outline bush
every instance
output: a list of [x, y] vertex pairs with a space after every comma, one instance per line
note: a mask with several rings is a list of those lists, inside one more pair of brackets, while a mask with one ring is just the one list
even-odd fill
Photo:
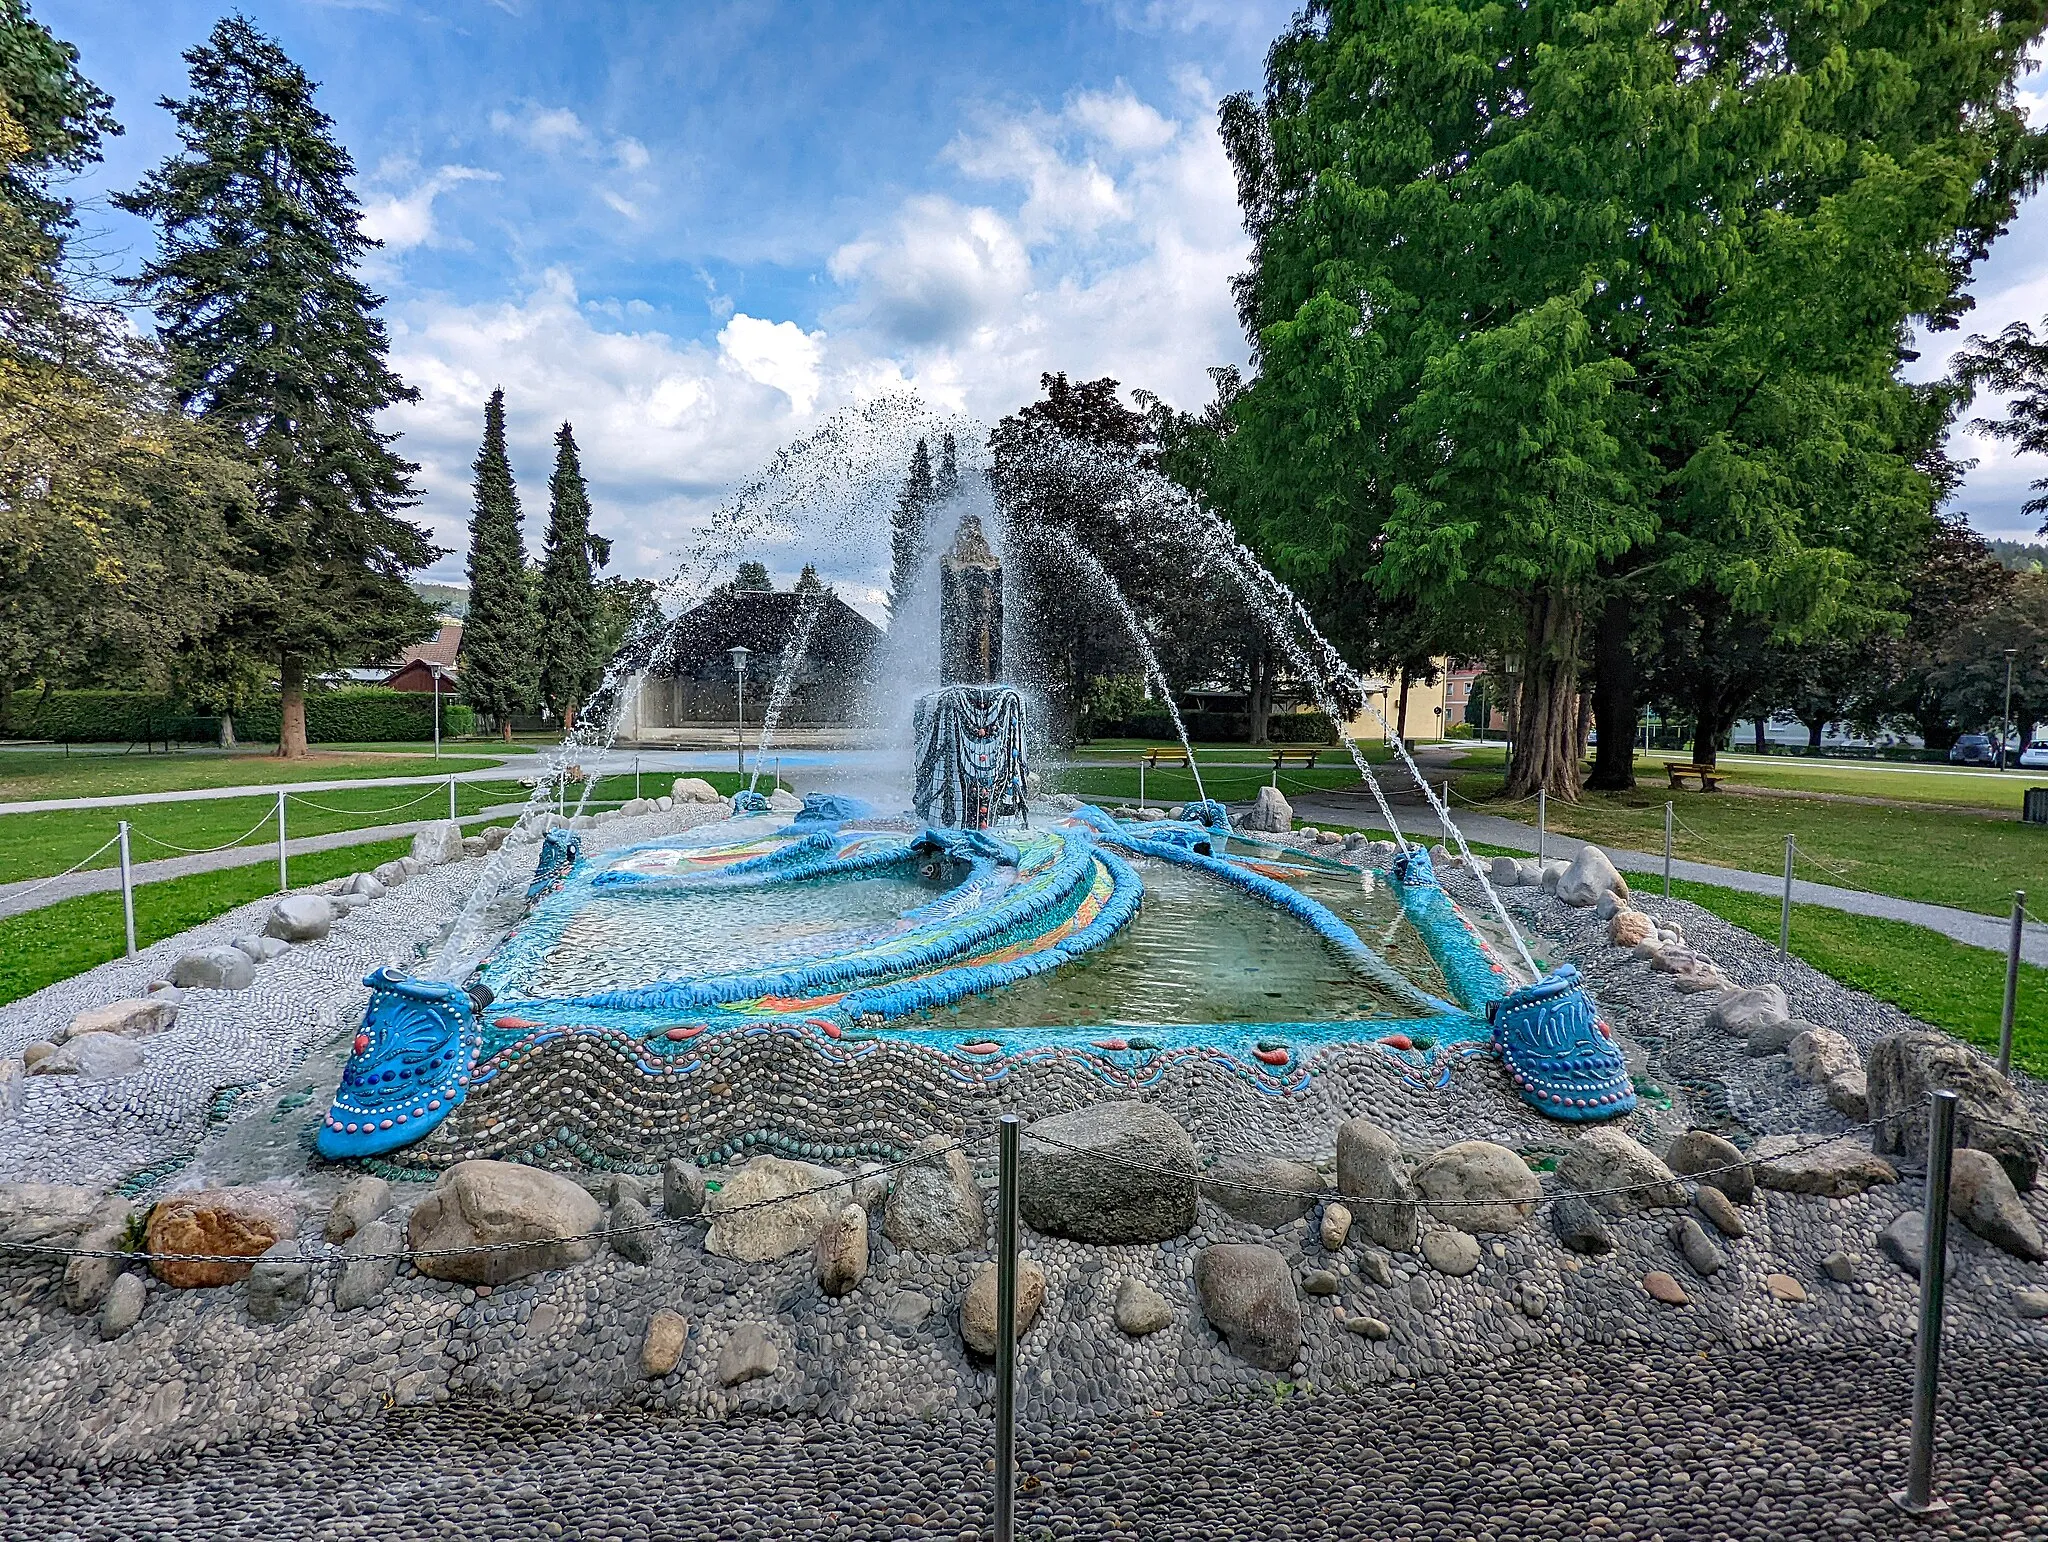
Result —
[[[433, 694], [403, 691], [382, 687], [345, 687], [308, 692], [306, 702], [308, 742], [321, 743], [421, 741], [433, 738]], [[280, 705], [272, 699], [236, 718], [238, 736], [274, 741], [279, 733]], [[474, 732], [474, 710], [442, 694], [442, 730], [445, 737]]]
[[[1333, 744], [1338, 737], [1328, 715], [1318, 712], [1273, 714], [1268, 721], [1269, 741], [1284, 744]], [[1170, 742], [1178, 738], [1170, 715], [1163, 712], [1133, 715], [1122, 722], [1084, 721], [1081, 737], [1150, 739]], [[1248, 738], [1249, 717], [1245, 714], [1195, 711], [1184, 714], [1184, 724], [1190, 741], [1214, 743], [1244, 743]]]
[[[219, 738], [220, 717], [195, 711], [190, 705], [160, 694], [106, 690], [17, 693], [12, 699], [4, 728], [9, 736], [63, 742], [213, 742]], [[308, 741], [318, 743], [420, 741], [433, 738], [433, 695], [378, 687], [347, 687], [307, 692]], [[277, 739], [281, 709], [274, 698], [235, 716], [237, 738], [259, 741]], [[475, 732], [473, 709], [442, 695], [442, 733], [449, 738]]]

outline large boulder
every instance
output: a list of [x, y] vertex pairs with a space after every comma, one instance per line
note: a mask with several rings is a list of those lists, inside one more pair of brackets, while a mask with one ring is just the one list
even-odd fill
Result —
[[69, 1036], [55, 1052], [39, 1060], [32, 1069], [38, 1076], [75, 1075], [84, 1080], [110, 1080], [134, 1074], [145, 1068], [144, 1051], [132, 1040], [113, 1033], [94, 1032]]
[[1875, 1186], [1898, 1183], [1898, 1173], [1888, 1162], [1846, 1138], [1816, 1137], [1807, 1133], [1769, 1136], [1758, 1142], [1752, 1154], [1752, 1163], [1759, 1186], [1777, 1191], [1834, 1198], [1850, 1197]]
[[771, 812], [791, 814], [800, 812], [803, 807], [803, 800], [789, 791], [779, 787], [769, 794], [767, 801]]
[[869, 1220], [867, 1211], [857, 1203], [849, 1202], [840, 1208], [821, 1228], [814, 1243], [813, 1276], [823, 1294], [835, 1297], [843, 1296], [856, 1289], [866, 1276], [869, 1265]]
[[1433, 1216], [1446, 1224], [1471, 1232], [1503, 1233], [1513, 1231], [1533, 1213], [1541, 1197], [1540, 1181], [1518, 1154], [1494, 1143], [1471, 1139], [1440, 1150], [1423, 1162], [1414, 1173], [1412, 1182]]
[[682, 777], [674, 780], [671, 791], [672, 800], [678, 804], [718, 804], [723, 802], [722, 796], [709, 782], [697, 777]]
[[1572, 1140], [1556, 1168], [1560, 1182], [1589, 1196], [1607, 1213], [1619, 1216], [1647, 1209], [1682, 1207], [1686, 1202], [1685, 1192], [1666, 1163], [1620, 1130], [1609, 1125], [1586, 1129]]
[[458, 822], [451, 820], [443, 820], [430, 823], [415, 833], [409, 856], [422, 867], [434, 866], [461, 861], [464, 855], [462, 830]]
[[1816, 1085], [1826, 1085], [1842, 1074], [1861, 1071], [1862, 1062], [1853, 1044], [1836, 1029], [1816, 1025], [1803, 1031], [1788, 1042], [1786, 1052], [1795, 1074]]
[[835, 1169], [767, 1155], [749, 1160], [710, 1197], [705, 1210], [711, 1219], [705, 1245], [711, 1253], [745, 1262], [764, 1262], [814, 1247], [819, 1230], [854, 1196], [852, 1183]]
[[1219, 1244], [1203, 1248], [1196, 1260], [1195, 1283], [1203, 1313], [1238, 1356], [1264, 1371], [1281, 1371], [1290, 1367], [1302, 1352], [1302, 1327], [1300, 1303], [1287, 1261], [1277, 1249], [1260, 1244]]
[[884, 1213], [883, 1234], [900, 1249], [929, 1254], [947, 1254], [981, 1249], [987, 1240], [983, 1201], [970, 1160], [957, 1143], [942, 1135], [931, 1135], [922, 1140], [912, 1153], [916, 1160], [899, 1170]]
[[1410, 1182], [1398, 1143], [1391, 1134], [1369, 1120], [1355, 1117], [1338, 1126], [1335, 1138], [1338, 1190], [1344, 1196], [1364, 1201], [1353, 1209], [1358, 1227], [1372, 1242], [1396, 1252], [1413, 1252], [1417, 1244], [1419, 1219], [1414, 1187]]
[[63, 1299], [68, 1310], [80, 1313], [92, 1312], [99, 1307], [123, 1270], [124, 1259], [113, 1256], [85, 1256], [89, 1254], [111, 1255], [121, 1253], [134, 1213], [128, 1200], [114, 1196], [102, 1202], [88, 1216], [73, 1245], [83, 1251], [66, 1262], [63, 1280]]
[[222, 945], [195, 950], [181, 955], [174, 962], [168, 975], [172, 985], [181, 989], [198, 988], [231, 991], [247, 989], [254, 983], [254, 963], [247, 954], [231, 946]]
[[[177, 1288], [209, 1288], [246, 1278], [256, 1259], [278, 1243], [297, 1236], [297, 1216], [289, 1196], [279, 1190], [259, 1187], [220, 1187], [178, 1192], [158, 1202], [151, 1210], [144, 1233], [153, 1273], [162, 1283]], [[205, 1261], [157, 1255], [202, 1255], [217, 1255]]]
[[1739, 1037], [1747, 1037], [1754, 1029], [1786, 1020], [1790, 1014], [1785, 992], [1779, 984], [1770, 984], [1727, 991], [1715, 1000], [1706, 1017], [1706, 1026]]
[[289, 943], [301, 943], [326, 937], [340, 912], [334, 902], [326, 896], [317, 894], [295, 894], [282, 897], [273, 903], [266, 918], [264, 930], [266, 936]]
[[1157, 1106], [1132, 1100], [1096, 1104], [1035, 1122], [1022, 1133], [1019, 1169], [1019, 1204], [1024, 1221], [1040, 1233], [1101, 1245], [1160, 1242], [1185, 1233], [1195, 1224], [1198, 1169], [1194, 1143], [1186, 1130]]
[[687, 1344], [690, 1328], [689, 1319], [671, 1309], [663, 1308], [655, 1311], [643, 1336], [640, 1361], [643, 1376], [653, 1379], [663, 1378], [674, 1371]]
[[[961, 1329], [964, 1343], [974, 1353], [985, 1358], [995, 1355], [998, 1320], [996, 1264], [986, 1261], [976, 1267], [961, 1306]], [[1032, 1259], [1019, 1257], [1014, 1317], [1014, 1337], [1020, 1341], [1032, 1326], [1045, 1301], [1047, 1284], [1043, 1269]]]
[[43, 1256], [17, 1251], [24, 1247], [64, 1248], [79, 1245], [80, 1234], [88, 1229], [104, 1199], [99, 1191], [88, 1187], [37, 1182], [0, 1183], [0, 1242], [11, 1244], [6, 1256], [17, 1258]]
[[366, 1223], [351, 1238], [345, 1250], [343, 1264], [335, 1283], [333, 1298], [335, 1310], [344, 1312], [362, 1309], [378, 1300], [396, 1279], [404, 1238], [395, 1222], [378, 1219]]
[[1237, 820], [1238, 829], [1251, 833], [1282, 834], [1290, 832], [1293, 826], [1294, 815], [1289, 802], [1274, 786], [1259, 788], [1254, 806]]
[[1292, 1224], [1315, 1207], [1322, 1189], [1322, 1177], [1312, 1165], [1272, 1155], [1239, 1153], [1224, 1156], [1203, 1175], [1200, 1193], [1235, 1219], [1271, 1230]]
[[[408, 1223], [408, 1247], [417, 1254], [437, 1253], [441, 1256], [416, 1256], [412, 1262], [421, 1274], [462, 1283], [497, 1285], [547, 1269], [566, 1267], [593, 1257], [602, 1239], [603, 1213], [595, 1197], [568, 1177], [513, 1163], [473, 1159], [458, 1163], [443, 1173], [432, 1190], [415, 1208]], [[485, 1247], [491, 1251], [457, 1251]]]
[[364, 1173], [353, 1176], [344, 1183], [331, 1206], [323, 1228], [326, 1241], [343, 1244], [370, 1223], [384, 1215], [394, 1203], [389, 1182], [376, 1175]]
[[282, 1321], [306, 1302], [311, 1287], [312, 1265], [302, 1253], [298, 1239], [289, 1238], [277, 1242], [259, 1258], [249, 1273], [247, 1305], [250, 1317], [255, 1321], [273, 1324]]
[[668, 1158], [663, 1165], [663, 1214], [673, 1219], [695, 1216], [703, 1211], [708, 1195], [707, 1182], [701, 1170], [695, 1163], [679, 1158]]
[[1951, 1205], [1958, 1219], [1977, 1235], [2019, 1258], [2038, 1262], [2046, 1256], [2041, 1232], [2002, 1166], [1992, 1154], [1972, 1147], [1954, 1150], [1950, 1187]]
[[72, 1018], [64, 1034], [66, 1038], [95, 1033], [105, 1033], [127, 1038], [145, 1037], [168, 1029], [174, 1022], [178, 1008], [177, 999], [166, 1000], [160, 995], [120, 1000], [80, 1012]]
[[1172, 1325], [1173, 1317], [1171, 1305], [1160, 1293], [1138, 1279], [1126, 1277], [1119, 1286], [1113, 1305], [1113, 1318], [1118, 1330], [1132, 1337], [1143, 1337]]
[[1696, 1177], [1700, 1184], [1713, 1187], [1738, 1204], [1748, 1204], [1754, 1195], [1755, 1181], [1751, 1167], [1741, 1151], [1725, 1138], [1710, 1131], [1693, 1129], [1675, 1138], [1666, 1152], [1665, 1162], [1675, 1174]]
[[1555, 891], [1559, 901], [1575, 906], [1595, 905], [1606, 894], [1624, 901], [1629, 898], [1628, 886], [1605, 852], [1596, 846], [1587, 843], [1558, 878]]
[[1957, 1040], [1927, 1030], [1908, 1030], [1884, 1036], [1872, 1049], [1866, 1068], [1869, 1116], [1875, 1121], [1873, 1144], [1878, 1151], [1924, 1162], [1927, 1148], [1929, 1094], [1938, 1089], [1958, 1093], [1956, 1136], [1958, 1144], [1993, 1154], [2021, 1194], [2037, 1186], [2042, 1162], [2043, 1140], [2039, 1120], [1994, 1065]]

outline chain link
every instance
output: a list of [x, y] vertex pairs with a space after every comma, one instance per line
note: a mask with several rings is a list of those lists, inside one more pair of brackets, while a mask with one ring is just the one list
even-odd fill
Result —
[[220, 845], [204, 848], [186, 848], [159, 839], [131, 826], [131, 833], [152, 844], [185, 855], [201, 855], [230, 849], [240, 846], [259, 830], [272, 823], [276, 817], [274, 808], [265, 813], [254, 826], [240, 836]]
[[53, 884], [80, 871], [118, 843], [120, 838], [118, 833], [95, 851], [64, 871], [44, 879], [28, 889], [11, 893], [0, 891], [0, 897], [10, 904], [31, 897]]

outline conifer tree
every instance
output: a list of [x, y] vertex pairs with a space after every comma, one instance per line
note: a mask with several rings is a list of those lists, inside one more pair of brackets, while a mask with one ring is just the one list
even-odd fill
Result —
[[938, 496], [935, 486], [927, 441], [921, 437], [916, 442], [906, 483], [892, 515], [891, 532], [892, 561], [888, 607], [892, 618], [901, 607], [926, 555], [929, 542], [930, 515]]
[[577, 711], [600, 681], [604, 662], [596, 657], [598, 596], [592, 570], [608, 561], [609, 542], [590, 533], [591, 510], [571, 425], [565, 422], [556, 435], [557, 456], [550, 484], [550, 513], [540, 585], [540, 689], [546, 704], [561, 713], [565, 732], [574, 728]]
[[956, 443], [953, 433], [948, 432], [942, 437], [940, 461], [936, 481], [936, 497], [938, 502], [945, 502], [958, 495], [960, 487]]
[[484, 438], [474, 466], [474, 506], [468, 562], [469, 602], [462, 648], [460, 687], [463, 700], [498, 723], [504, 739], [510, 739], [512, 716], [531, 709], [536, 695], [535, 620], [525, 568], [520, 508], [506, 450], [503, 390], [494, 390], [486, 407]]
[[360, 261], [379, 244], [362, 233], [351, 159], [314, 101], [314, 84], [277, 44], [241, 17], [229, 17], [186, 55], [192, 92], [161, 104], [175, 117], [181, 148], [114, 203], [157, 224], [160, 250], [131, 285], [155, 310], [179, 400], [246, 448], [262, 484], [257, 511], [241, 535], [254, 585], [227, 624], [235, 639], [276, 662], [282, 685], [280, 755], [305, 756], [305, 687], [321, 668], [384, 659], [434, 631], [434, 612], [405, 583], [406, 574], [443, 554], [401, 512], [417, 502], [413, 465], [396, 454], [374, 419], [382, 409], [417, 397], [387, 366], [388, 336], [377, 313], [382, 301], [357, 275]]

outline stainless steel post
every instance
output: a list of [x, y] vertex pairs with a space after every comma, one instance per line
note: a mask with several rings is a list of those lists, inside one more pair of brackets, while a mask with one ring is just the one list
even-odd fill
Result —
[[998, 1231], [995, 1371], [995, 1542], [1014, 1542], [1016, 1314], [1018, 1263], [1018, 1177], [1019, 1121], [1015, 1115], [1003, 1115], [998, 1124]]
[[1947, 1266], [1946, 1243], [1955, 1116], [1959, 1096], [1952, 1091], [1938, 1090], [1931, 1097], [1927, 1187], [1924, 1209], [1923, 1255], [1920, 1272], [1921, 1306], [1917, 1338], [1912, 1432], [1907, 1487], [1891, 1496], [1902, 1509], [1921, 1514], [1946, 1510], [1948, 1506], [1932, 1496], [1934, 1425]]
[[1781, 982], [1785, 974], [1789, 949], [1789, 931], [1791, 914], [1796, 842], [1794, 835], [1788, 833], [1785, 839], [1785, 857], [1778, 962], [1778, 976]]
[[457, 793], [457, 785], [455, 776], [451, 774], [448, 779], [449, 809], [449, 818], [452, 822], [458, 818]]
[[124, 916], [126, 957], [133, 960], [137, 953], [129, 821], [119, 821], [119, 864]]
[[1539, 786], [1538, 797], [1539, 847], [1538, 854], [1539, 864], [1547, 860], [1547, 789]]
[[1674, 807], [1672, 801], [1666, 801], [1664, 813], [1663, 886], [1664, 898], [1668, 901], [1671, 896], [1671, 873], [1673, 838]]
[[1146, 764], [1142, 758], [1138, 763], [1138, 802], [1140, 807], [1144, 806], [1145, 800]]
[[640, 756], [636, 754], [634, 758], [635, 790], [635, 797], [637, 801], [642, 795], [641, 768]]
[[2002, 1075], [2009, 1072], [2011, 1048], [2015, 1019], [2017, 981], [2024, 933], [2025, 907], [2025, 891], [2015, 891], [2012, 911], [2003, 999], [1998, 1058], [1998, 1069]]
[[277, 795], [276, 810], [277, 836], [278, 885], [280, 894], [289, 889], [286, 835], [286, 793], [281, 789]]

